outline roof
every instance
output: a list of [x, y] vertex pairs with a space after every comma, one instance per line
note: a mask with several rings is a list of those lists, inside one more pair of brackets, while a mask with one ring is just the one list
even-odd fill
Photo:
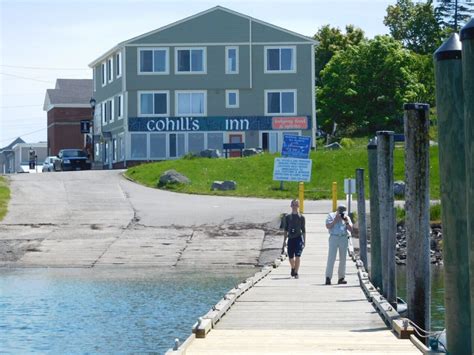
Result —
[[13, 142], [6, 146], [2, 148], [0, 148], [0, 152], [7, 150], [12, 150], [13, 146], [14, 146], [19, 143], [26, 143], [19, 137], [13, 141]]
[[297, 33], [272, 24], [253, 18], [249, 16], [229, 9], [221, 6], [216, 6], [191, 16], [154, 30], [141, 35], [137, 36], [125, 41], [121, 42], [109, 50], [89, 64], [89, 67], [92, 68], [100, 62], [102, 61], [120, 48], [123, 47], [129, 43], [137, 40], [144, 37], [157, 33], [178, 25], [196, 18], [218, 10], [224, 11], [260, 24], [271, 27], [275, 29], [280, 30], [298, 37], [308, 43], [317, 44], [318, 42], [311, 38]]
[[43, 108], [46, 112], [56, 105], [66, 105], [69, 107], [89, 107], [89, 103], [90, 99], [93, 95], [93, 79], [57, 79], [55, 89], [47, 89]]

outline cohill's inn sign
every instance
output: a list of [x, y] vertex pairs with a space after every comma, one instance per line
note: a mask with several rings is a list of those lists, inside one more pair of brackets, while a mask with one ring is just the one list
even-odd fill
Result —
[[165, 132], [176, 131], [180, 132], [205, 131], [250, 131], [254, 130], [258, 131], [263, 130], [306, 130], [311, 129], [311, 116], [283, 117], [259, 116], [239, 116], [235, 117], [165, 117], [159, 118], [139, 117], [129, 118], [129, 132]]

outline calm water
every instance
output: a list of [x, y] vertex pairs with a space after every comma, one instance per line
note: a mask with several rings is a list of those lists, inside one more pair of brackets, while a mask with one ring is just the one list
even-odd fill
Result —
[[39, 269], [0, 269], [0, 353], [82, 354], [89, 353], [150, 353], [161, 354], [173, 346], [174, 338], [178, 337], [182, 342], [190, 335], [192, 326], [198, 317], [206, 313], [227, 291], [256, 271], [246, 270], [226, 277], [202, 273], [191, 274], [174, 272], [163, 275], [151, 270], [139, 270], [61, 269], [57, 270]]
[[[445, 328], [444, 316], [445, 312], [444, 301], [444, 272], [442, 267], [436, 266], [432, 266], [431, 271], [431, 296], [432, 300], [431, 305], [431, 326], [432, 330], [441, 330]], [[406, 300], [406, 270], [405, 266], [397, 265], [397, 288], [398, 296]]]

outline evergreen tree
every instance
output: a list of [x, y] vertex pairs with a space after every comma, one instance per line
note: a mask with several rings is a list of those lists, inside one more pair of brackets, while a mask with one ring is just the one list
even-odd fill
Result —
[[435, 8], [435, 15], [437, 16], [439, 23], [450, 29], [455, 32], [459, 31], [462, 26], [469, 21], [472, 16], [474, 12], [474, 2], [471, 0], [436, 0], [437, 4], [438, 4]]

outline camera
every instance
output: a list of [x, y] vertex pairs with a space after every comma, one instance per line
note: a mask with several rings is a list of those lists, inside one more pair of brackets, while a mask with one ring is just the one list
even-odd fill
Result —
[[339, 213], [340, 216], [343, 220], [345, 218], [344, 213], [345, 212], [341, 212], [342, 213]]

